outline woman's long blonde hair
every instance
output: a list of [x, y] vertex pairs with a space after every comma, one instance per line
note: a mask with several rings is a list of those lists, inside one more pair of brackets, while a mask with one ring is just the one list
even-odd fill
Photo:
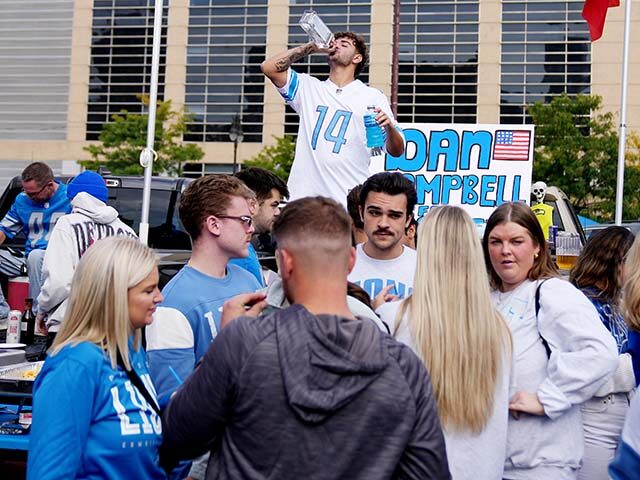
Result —
[[456, 430], [470, 430], [476, 433], [482, 431], [492, 413], [495, 389], [505, 362], [511, 350], [511, 336], [506, 323], [492, 305], [489, 286], [478, 232], [471, 218], [461, 208], [453, 206], [441, 206], [430, 211], [420, 224], [418, 236], [418, 256], [413, 293], [404, 303], [399, 313], [399, 319], [407, 312], [413, 341], [430, 374], [437, 401], [440, 420], [444, 427]]
[[98, 241], [88, 249], [78, 264], [73, 277], [69, 302], [63, 324], [52, 346], [50, 354], [55, 356], [65, 345], [83, 342], [90, 342], [102, 347], [109, 356], [113, 369], [117, 363], [117, 354], [119, 350], [126, 368], [130, 369], [128, 340], [130, 335], [134, 334], [134, 349], [140, 345], [140, 330], [134, 331], [130, 321], [128, 307], [128, 290], [142, 281], [157, 267], [157, 261], [152, 250], [135, 239], [120, 237], [110, 237]]
[[624, 273], [626, 277], [624, 284], [623, 291], [625, 315], [625, 320], [632, 330], [640, 331], [640, 235], [637, 235], [627, 255], [624, 267]]

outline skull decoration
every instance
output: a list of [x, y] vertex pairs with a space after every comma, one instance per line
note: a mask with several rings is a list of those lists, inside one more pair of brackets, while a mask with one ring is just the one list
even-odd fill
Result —
[[543, 203], [544, 201], [545, 194], [547, 187], [546, 183], [541, 181], [537, 181], [539, 182], [536, 182], [532, 185], [531, 190], [533, 194], [536, 198], [538, 203]]

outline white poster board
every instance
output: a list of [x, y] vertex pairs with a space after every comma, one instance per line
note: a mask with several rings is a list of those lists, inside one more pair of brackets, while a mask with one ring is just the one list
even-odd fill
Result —
[[508, 201], [525, 201], [528, 205], [532, 174], [534, 126], [530, 125], [439, 124], [401, 124], [406, 140], [406, 151], [401, 157], [394, 157], [387, 154], [371, 158], [370, 174], [382, 171], [399, 171], [408, 176], [415, 184], [418, 196], [418, 202], [415, 213], [418, 220], [434, 205], [453, 204], [463, 207], [478, 224], [484, 224], [496, 206]]

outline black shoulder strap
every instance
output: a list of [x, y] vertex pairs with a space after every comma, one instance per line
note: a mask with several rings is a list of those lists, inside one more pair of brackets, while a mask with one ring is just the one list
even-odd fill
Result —
[[[542, 280], [544, 281], [538, 283], [535, 293], [535, 307], [536, 325], [538, 320], [538, 315], [540, 308], [540, 291], [542, 284], [547, 280]], [[540, 334], [539, 327], [538, 332], [548, 357], [549, 358], [551, 354], [551, 349], [548, 343], [544, 337]]]
[[121, 355], [118, 350], [117, 357], [117, 361], [118, 365], [122, 367], [130, 381], [140, 392], [148, 403], [159, 416], [161, 416], [161, 411], [156, 401], [153, 397], [149, 392], [141, 379], [135, 370], [132, 365], [131, 370], [127, 370], [125, 366]]

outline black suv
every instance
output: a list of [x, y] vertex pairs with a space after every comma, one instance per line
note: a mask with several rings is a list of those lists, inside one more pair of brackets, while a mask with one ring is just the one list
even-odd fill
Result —
[[[160, 258], [161, 285], [165, 284], [188, 260], [191, 250], [190, 239], [179, 219], [178, 210], [180, 195], [192, 179], [184, 178], [152, 177], [149, 219], [149, 245], [156, 250]], [[109, 191], [108, 204], [112, 206], [119, 212], [121, 220], [138, 232], [141, 214], [144, 177], [106, 175], [104, 179]], [[0, 198], [0, 219], [4, 217], [13, 204], [16, 197], [22, 190], [21, 176], [17, 176], [11, 180]], [[7, 239], [3, 245], [18, 250], [24, 250], [25, 238], [22, 233], [11, 239]], [[67, 184], [74, 176], [60, 176], [55, 179]]]

